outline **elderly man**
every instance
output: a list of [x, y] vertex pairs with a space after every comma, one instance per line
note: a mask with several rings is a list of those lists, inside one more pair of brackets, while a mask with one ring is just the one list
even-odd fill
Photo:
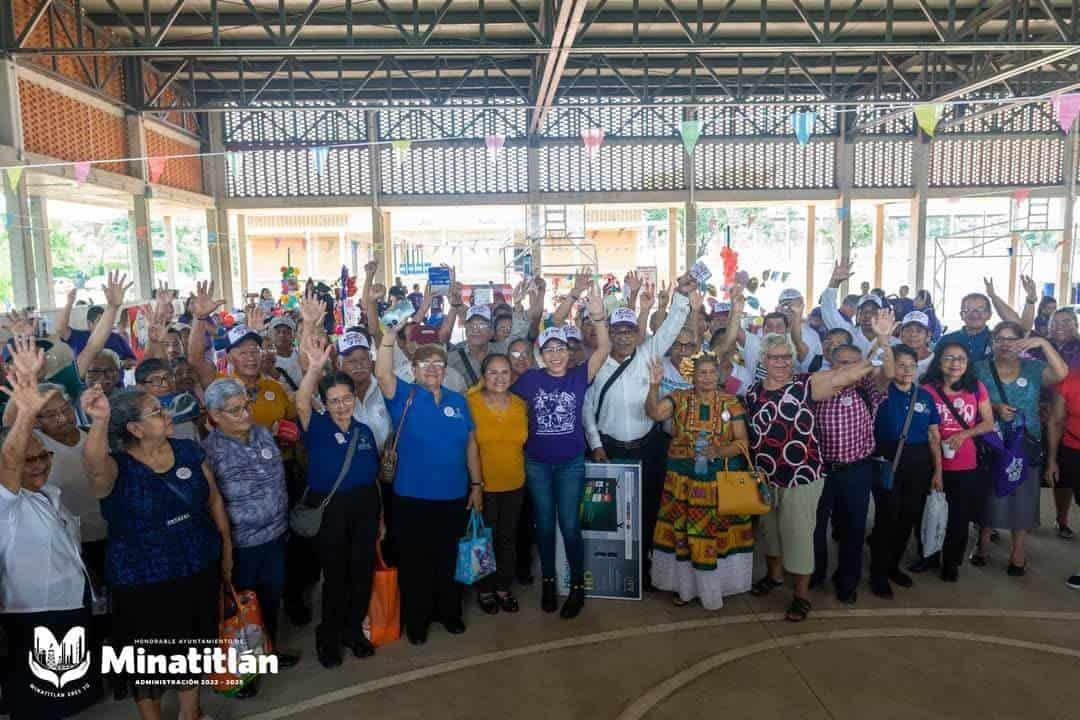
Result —
[[[853, 604], [857, 597], [856, 589], [861, 576], [867, 516], [874, 475], [872, 456], [876, 445], [874, 430], [877, 410], [886, 397], [885, 392], [894, 375], [894, 361], [892, 352], [880, 353], [882, 365], [856, 385], [846, 388], [832, 398], [818, 404], [816, 412], [821, 441], [821, 455], [826, 469], [825, 482], [819, 503], [814, 538], [815, 569], [810, 585], [820, 584], [828, 570], [827, 526], [831, 518], [839, 531], [838, 566], [833, 578], [837, 599], [846, 604]], [[833, 368], [839, 370], [866, 363], [861, 349], [852, 344], [835, 348], [832, 357]], [[893, 316], [890, 308], [877, 315], [872, 325], [877, 347], [888, 348], [893, 327]]]
[[492, 311], [489, 305], [473, 305], [466, 311], [464, 324], [466, 340], [450, 348], [448, 355], [448, 367], [453, 368], [465, 378], [469, 387], [475, 385], [481, 377], [481, 364], [488, 354], [494, 352]]
[[900, 342], [909, 347], [917, 353], [917, 370], [916, 381], [920, 381], [934, 358], [929, 346], [931, 334], [929, 317], [924, 312], [912, 310], [902, 317], [900, 329]]
[[[885, 304], [879, 295], [867, 292], [858, 300], [854, 324], [842, 314], [837, 306], [837, 295], [839, 286], [852, 275], [852, 262], [837, 261], [828, 286], [821, 295], [822, 318], [829, 329], [842, 328], [852, 333], [853, 343], [866, 357], [875, 341], [874, 321]], [[882, 347], [889, 347], [891, 342]]]
[[[104, 307], [97, 305], [90, 306], [86, 313], [86, 322], [89, 330], [78, 330], [70, 327], [71, 314], [74, 305], [78, 290], [74, 289], [68, 293], [65, 305], [62, 309], [57, 320], [56, 335], [71, 347], [74, 355], [78, 356], [86, 346], [95, 327], [105, 311]], [[135, 357], [128, 343], [124, 337], [111, 330], [106, 341], [105, 347], [113, 351], [125, 362], [133, 362]]]
[[296, 323], [290, 318], [285, 316], [279, 316], [272, 319], [269, 325], [275, 359], [274, 366], [280, 370], [280, 376], [293, 392], [297, 390], [303, 377], [303, 371], [300, 365], [299, 354], [295, 346]]
[[583, 420], [587, 441], [595, 461], [633, 460], [642, 462], [642, 538], [645, 558], [644, 577], [650, 578], [649, 554], [663, 487], [666, 458], [666, 434], [645, 414], [645, 403], [650, 381], [650, 364], [661, 360], [675, 341], [692, 311], [700, 307], [703, 298], [696, 290], [696, 282], [688, 275], [681, 278], [667, 317], [651, 338], [640, 344], [638, 317], [632, 309], [625, 307], [616, 308], [609, 320], [611, 352], [586, 393]]

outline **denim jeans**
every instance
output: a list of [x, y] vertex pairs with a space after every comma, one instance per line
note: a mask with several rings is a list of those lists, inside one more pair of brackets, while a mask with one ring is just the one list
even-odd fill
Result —
[[584, 455], [565, 462], [556, 464], [526, 460], [526, 478], [528, 490], [533, 502], [536, 525], [536, 535], [539, 551], [543, 578], [556, 578], [555, 548], [556, 538], [555, 530], [556, 519], [562, 535], [565, 552], [570, 569], [571, 583], [583, 583], [584, 550], [581, 532], [580, 511], [585, 475]]
[[814, 534], [815, 562], [815, 576], [823, 579], [828, 570], [828, 555], [827, 530], [830, 518], [839, 531], [838, 552], [838, 566], [833, 578], [837, 593], [849, 593], [855, 589], [861, 577], [866, 530], [866, 522], [873, 479], [872, 464], [867, 461], [859, 461], [852, 464], [835, 468], [827, 473], [818, 507], [817, 522]]

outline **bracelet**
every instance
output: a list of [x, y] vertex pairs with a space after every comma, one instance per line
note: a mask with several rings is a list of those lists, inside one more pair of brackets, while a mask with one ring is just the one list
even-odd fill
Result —
[[1035, 304], [1039, 300], [1030, 298], [1026, 298], [1026, 304]]
[[476, 482], [472, 482], [471, 484], [470, 482], [471, 487], [484, 487], [483, 483]]
[[464, 303], [459, 303], [455, 304], [451, 303], [451, 307], [454, 308], [464, 307]]

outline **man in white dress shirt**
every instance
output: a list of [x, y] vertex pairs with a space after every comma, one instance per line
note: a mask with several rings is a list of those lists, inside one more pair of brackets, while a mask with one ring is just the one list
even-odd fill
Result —
[[583, 423], [594, 461], [634, 460], [642, 463], [642, 533], [645, 587], [649, 586], [649, 556], [665, 475], [667, 435], [646, 414], [644, 408], [650, 381], [650, 364], [663, 358], [686, 323], [692, 309], [697, 312], [703, 299], [696, 289], [696, 282], [688, 275], [679, 279], [677, 289], [666, 318], [654, 335], [640, 344], [638, 317], [631, 308], [619, 307], [609, 317], [611, 353], [586, 393]]
[[838, 307], [838, 287], [852, 275], [852, 263], [837, 262], [828, 286], [823, 292], [821, 298], [822, 319], [828, 329], [842, 328], [852, 334], [853, 343], [866, 357], [875, 341], [873, 323], [879, 312], [884, 306], [884, 302], [877, 294], [869, 293], [859, 299], [854, 320], [854, 324], [841, 314]]

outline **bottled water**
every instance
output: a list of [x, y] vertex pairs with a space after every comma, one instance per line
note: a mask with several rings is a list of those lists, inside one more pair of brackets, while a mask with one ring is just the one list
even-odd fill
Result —
[[705, 453], [709, 445], [707, 435], [703, 430], [699, 435], [695, 443], [695, 460], [694, 471], [696, 476], [704, 476], [708, 471], [708, 461]]

